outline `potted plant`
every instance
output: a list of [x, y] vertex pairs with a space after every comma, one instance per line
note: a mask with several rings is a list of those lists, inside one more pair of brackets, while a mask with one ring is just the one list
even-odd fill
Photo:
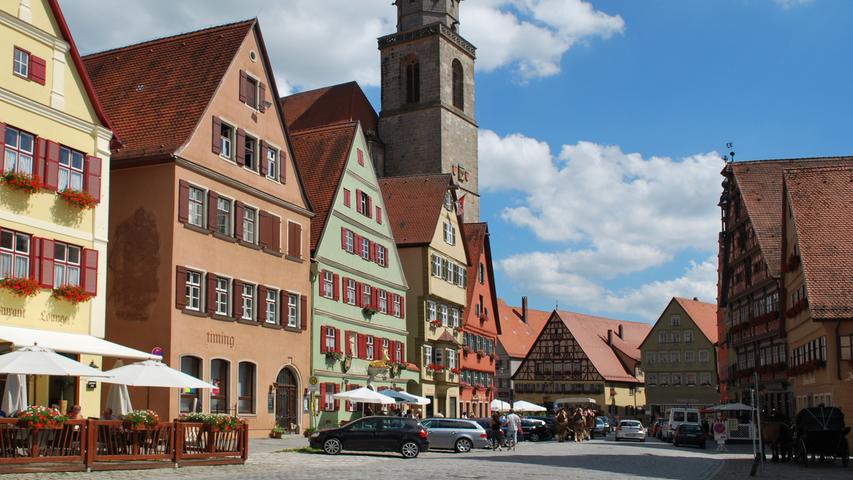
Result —
[[34, 280], [28, 278], [18, 277], [8, 277], [0, 280], [0, 288], [8, 290], [13, 294], [19, 297], [28, 297], [36, 295], [40, 289], [39, 283]]
[[61, 429], [64, 423], [68, 420], [67, 416], [63, 415], [56, 409], [34, 405], [28, 407], [17, 414], [17, 418], [22, 427], [34, 430], [49, 429]]
[[285, 428], [280, 425], [276, 424], [271, 430], [270, 433], [270, 438], [280, 439], [285, 432], [286, 434], [286, 432]]
[[29, 193], [38, 193], [42, 187], [41, 178], [35, 175], [30, 175], [18, 172], [11, 171], [5, 173], [2, 178], [6, 185], [15, 190], [23, 191]]
[[239, 417], [225, 414], [214, 414], [208, 416], [208, 420], [206, 423], [210, 431], [215, 432], [236, 430], [242, 424], [242, 420]]
[[344, 357], [342, 353], [337, 351], [328, 351], [324, 353], [327, 360], [339, 361], [340, 360]]
[[305, 429], [303, 433], [304, 437], [308, 438], [309, 437], [314, 433], [318, 430], [317, 429], [313, 427], [309, 427]]
[[371, 317], [378, 312], [377, 311], [376, 309], [372, 307], [365, 307], [362, 309], [362, 313], [367, 317]]
[[159, 415], [152, 410], [136, 410], [130, 412], [123, 417], [123, 424], [125, 429], [137, 431], [151, 429], [157, 426], [160, 421]]
[[92, 195], [85, 191], [82, 191], [70, 189], [65, 189], [58, 194], [68, 205], [82, 210], [95, 208], [99, 202]]
[[73, 304], [77, 304], [85, 302], [91, 299], [92, 295], [85, 291], [82, 287], [74, 285], [63, 285], [53, 290], [52, 297], [69, 302]]

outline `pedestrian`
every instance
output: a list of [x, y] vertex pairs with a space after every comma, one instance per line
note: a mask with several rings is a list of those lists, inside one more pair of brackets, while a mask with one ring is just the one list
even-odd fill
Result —
[[518, 440], [518, 432], [522, 430], [522, 425], [521, 418], [511, 409], [507, 418], [507, 424], [508, 438], [511, 447], [514, 451]]
[[493, 412], [491, 418], [491, 422], [492, 446], [493, 450], [500, 450], [501, 446], [503, 443], [503, 433], [501, 419], [501, 415], [497, 412]]

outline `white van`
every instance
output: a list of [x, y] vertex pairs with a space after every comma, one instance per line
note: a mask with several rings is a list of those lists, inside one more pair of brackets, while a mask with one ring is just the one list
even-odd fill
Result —
[[675, 431], [681, 423], [700, 424], [700, 413], [698, 409], [692, 408], [683, 408], [677, 407], [667, 410], [663, 419], [661, 419], [661, 439], [668, 442], [672, 441]]

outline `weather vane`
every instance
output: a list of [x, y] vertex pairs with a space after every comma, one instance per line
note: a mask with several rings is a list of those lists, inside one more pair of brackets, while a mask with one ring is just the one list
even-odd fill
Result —
[[729, 150], [729, 154], [723, 156], [723, 160], [728, 163], [734, 162], [735, 158], [735, 151], [733, 150], [734, 146], [733, 142], [727, 142], [726, 145], [726, 149]]

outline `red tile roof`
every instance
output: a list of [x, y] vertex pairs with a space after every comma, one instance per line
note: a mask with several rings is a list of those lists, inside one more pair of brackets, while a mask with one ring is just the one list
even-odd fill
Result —
[[735, 162], [730, 165], [741, 194], [771, 276], [778, 277], [780, 273], [781, 252], [782, 178], [784, 169], [789, 168], [816, 166], [827, 166], [853, 163], [853, 157], [825, 157], [821, 158], [810, 158]]
[[790, 200], [808, 296], [810, 310], [815, 319], [825, 320], [853, 319], [853, 238], [853, 162], [843, 166], [815, 168], [789, 169], [785, 171], [785, 183]]
[[381, 178], [379, 182], [383, 195], [387, 213], [397, 245], [402, 247], [427, 245], [431, 243], [437, 227], [441, 210], [444, 204], [445, 193], [453, 186], [452, 177], [448, 174], [431, 174]]
[[315, 213], [311, 225], [311, 252], [315, 251], [323, 233], [325, 225], [333, 207], [335, 195], [342, 179], [357, 130], [356, 122], [291, 132], [291, 144], [294, 154], [294, 159], [302, 175], [304, 189]]
[[690, 299], [676, 297], [675, 299], [701, 331], [706, 338], [713, 344], [718, 343], [717, 305]]
[[[188, 141], [247, 34], [257, 24], [254, 19], [155, 40], [90, 55], [84, 58], [86, 68], [123, 144], [123, 148], [112, 155], [114, 161], [132, 158], [137, 159], [171, 154]], [[277, 95], [272, 79], [273, 94]]]
[[550, 316], [548, 312], [529, 309], [527, 322], [523, 322], [521, 308], [509, 306], [503, 299], [498, 299], [499, 320], [501, 325], [501, 332], [498, 336], [499, 343], [511, 358], [525, 358], [547, 322]]
[[360, 122], [366, 135], [376, 134], [378, 129], [378, 116], [359, 85], [355, 81], [299, 93], [282, 98], [282, 103], [288, 128], [292, 131], [341, 123]]

